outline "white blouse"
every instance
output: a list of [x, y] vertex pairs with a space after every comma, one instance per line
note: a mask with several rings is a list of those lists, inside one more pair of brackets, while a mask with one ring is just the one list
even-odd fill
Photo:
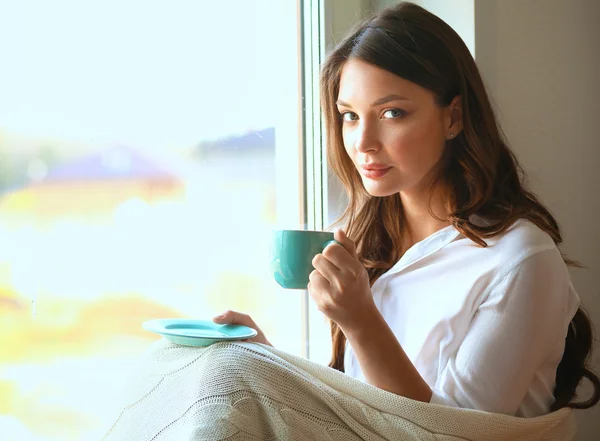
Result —
[[[503, 234], [486, 240], [488, 247], [482, 248], [463, 236], [452, 226], [446, 227], [411, 247], [393, 267], [376, 281], [372, 288], [375, 303], [410, 359], [433, 392], [431, 402], [450, 406], [475, 409], [524, 417], [533, 417], [548, 413], [553, 399], [556, 370], [562, 357], [568, 326], [580, 303], [561, 255], [550, 236], [529, 221], [519, 220]], [[353, 377], [366, 381], [351, 346], [346, 345], [345, 372]]]

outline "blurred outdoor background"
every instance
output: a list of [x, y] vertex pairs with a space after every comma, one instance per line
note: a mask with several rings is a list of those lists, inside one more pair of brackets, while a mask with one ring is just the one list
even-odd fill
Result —
[[182, 317], [208, 319], [228, 308], [250, 313], [277, 347], [296, 353], [301, 353], [301, 293], [280, 290], [268, 272], [270, 230], [300, 222], [299, 194], [298, 89], [298, 16], [295, 3], [266, 0], [205, 1], [201, 0], [149, 1], [0, 0], [0, 349], [0, 440], [5, 441], [99, 439], [107, 428], [104, 423], [120, 405], [120, 394], [134, 370], [141, 353], [159, 337], [142, 329], [142, 322], [155, 318]]

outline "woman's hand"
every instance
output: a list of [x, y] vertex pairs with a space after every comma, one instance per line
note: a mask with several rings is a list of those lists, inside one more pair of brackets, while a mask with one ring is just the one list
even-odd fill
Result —
[[319, 310], [324, 313], [327, 317], [338, 324], [342, 329], [357, 326], [366, 313], [376, 309], [373, 299], [369, 281], [368, 273], [357, 258], [355, 243], [341, 230], [335, 231], [334, 238], [342, 245], [334, 244], [327, 246], [323, 252], [314, 257], [312, 263], [315, 269], [310, 275], [308, 289], [311, 297], [315, 302]]
[[213, 318], [213, 322], [220, 324], [234, 324], [243, 325], [254, 329], [259, 333], [254, 338], [242, 340], [244, 341], [248, 341], [265, 344], [271, 346], [272, 345], [267, 339], [262, 330], [258, 327], [254, 321], [249, 315], [234, 311], [228, 310], [223, 313]]

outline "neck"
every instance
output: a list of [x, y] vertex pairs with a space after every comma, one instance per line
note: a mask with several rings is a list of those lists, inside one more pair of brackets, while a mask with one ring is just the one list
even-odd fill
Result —
[[403, 237], [404, 247], [404, 251], [416, 243], [424, 239], [443, 228], [449, 225], [447, 210], [439, 191], [437, 191], [429, 204], [429, 198], [427, 194], [412, 192], [401, 192], [400, 195], [402, 203], [404, 219]]

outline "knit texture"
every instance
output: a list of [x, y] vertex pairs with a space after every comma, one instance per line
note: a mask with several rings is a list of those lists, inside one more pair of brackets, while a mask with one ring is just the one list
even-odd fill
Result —
[[129, 399], [104, 437], [104, 441], [221, 440], [422, 440], [483, 440], [487, 441], [504, 440], [573, 440], [576, 428], [571, 409], [565, 408], [544, 416], [526, 419], [466, 409], [453, 408], [410, 400], [365, 384], [337, 371], [268, 346], [251, 343], [220, 343], [204, 348], [179, 346], [163, 340], [153, 345], [146, 355], [143, 365], [145, 369], [134, 381]]

